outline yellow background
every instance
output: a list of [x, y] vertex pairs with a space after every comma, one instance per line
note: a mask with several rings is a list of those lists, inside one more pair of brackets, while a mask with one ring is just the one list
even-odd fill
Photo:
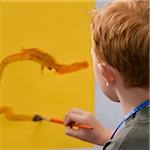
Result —
[[[94, 100], [93, 76], [92, 71], [90, 51], [91, 44], [90, 37], [90, 19], [89, 12], [95, 5], [94, 1], [81, 0], [77, 1], [53, 1], [37, 2], [33, 1], [27, 2], [0, 2], [0, 59], [12, 53], [18, 52], [23, 48], [39, 48], [44, 51], [55, 57], [59, 63], [68, 64], [75, 62], [86, 60], [90, 63], [90, 67], [84, 70], [59, 76], [56, 72], [45, 69], [43, 75], [41, 74], [40, 65], [32, 61], [16, 62], [7, 66], [2, 77], [0, 89], [0, 106], [7, 105], [11, 106], [14, 109], [15, 113], [22, 114], [41, 114], [47, 117], [54, 117], [63, 119], [68, 110], [73, 107], [77, 107], [85, 109], [89, 111], [93, 111]], [[14, 150], [31, 149], [42, 150], [50, 148], [89, 147], [91, 145], [69, 137], [64, 135], [65, 127], [57, 124], [45, 122], [36, 123], [32, 122], [12, 122], [8, 120], [2, 115], [0, 117], [0, 150]]]

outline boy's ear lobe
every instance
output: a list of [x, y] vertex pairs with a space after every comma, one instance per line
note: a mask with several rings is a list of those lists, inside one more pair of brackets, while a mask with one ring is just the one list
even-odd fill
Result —
[[108, 83], [110, 85], [115, 81], [115, 77], [113, 72], [110, 66], [104, 63], [98, 63], [98, 68], [100, 72], [106, 83]]

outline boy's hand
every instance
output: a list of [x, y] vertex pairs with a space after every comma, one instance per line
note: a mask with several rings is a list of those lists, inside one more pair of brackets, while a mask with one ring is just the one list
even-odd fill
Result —
[[[80, 109], [71, 109], [67, 114], [65, 117], [64, 122], [66, 126], [66, 135], [68, 135], [79, 139], [82, 140], [93, 143], [93, 144], [102, 145], [109, 139], [112, 133], [111, 130], [104, 128], [97, 120], [95, 116], [91, 113], [84, 111]], [[71, 126], [72, 123], [83, 124], [90, 125], [94, 128], [92, 129], [85, 129], [81, 128], [77, 129], [73, 129]]]

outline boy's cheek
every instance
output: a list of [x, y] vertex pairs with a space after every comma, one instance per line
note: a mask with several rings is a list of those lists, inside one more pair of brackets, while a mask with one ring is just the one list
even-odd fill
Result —
[[98, 64], [94, 62], [93, 65], [94, 69], [93, 67], [95, 78], [100, 87], [103, 87], [104, 82], [102, 78], [101, 74], [98, 67]]

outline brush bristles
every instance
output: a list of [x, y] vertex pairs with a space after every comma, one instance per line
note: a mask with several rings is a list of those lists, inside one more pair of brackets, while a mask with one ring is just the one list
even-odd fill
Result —
[[31, 120], [34, 121], [40, 121], [44, 120], [43, 117], [42, 117], [39, 115], [34, 115], [33, 119]]

